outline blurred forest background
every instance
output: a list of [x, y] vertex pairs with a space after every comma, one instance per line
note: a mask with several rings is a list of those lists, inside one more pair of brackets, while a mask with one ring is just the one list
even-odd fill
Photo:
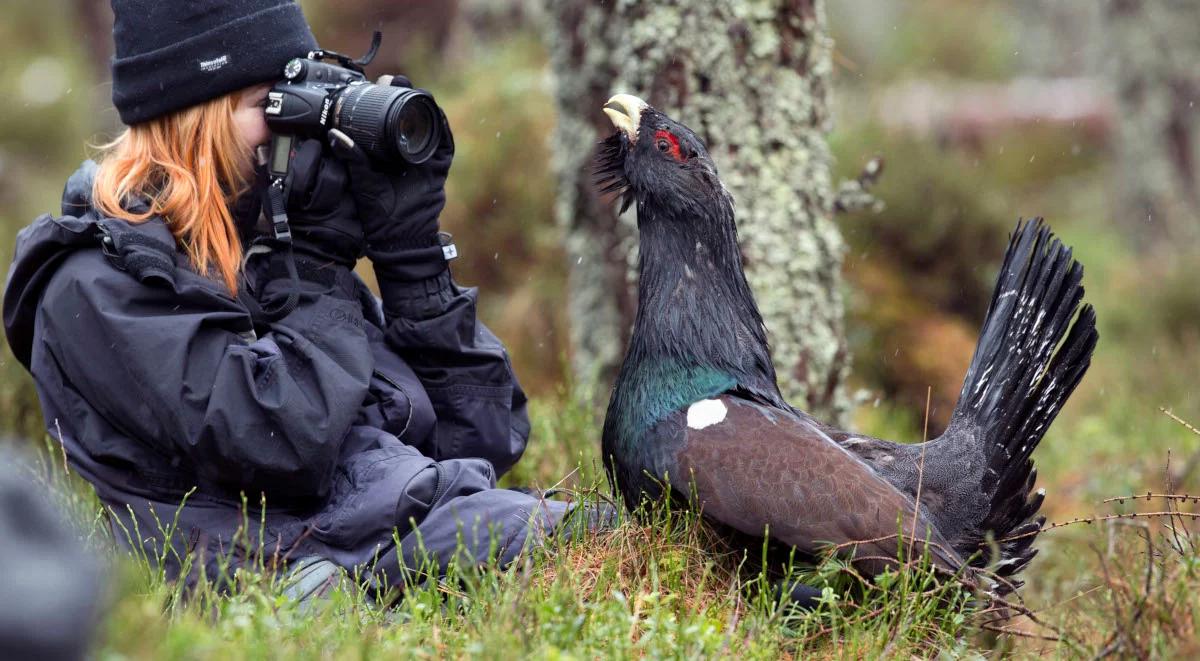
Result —
[[[1194, 32], [1200, 13], [1191, 2], [1029, 0], [962, 3], [955, 0], [839, 0], [826, 6], [834, 60], [831, 146], [838, 180], [855, 178], [869, 159], [884, 158], [875, 208], [835, 216], [848, 247], [844, 265], [854, 422], [878, 432], [919, 436], [928, 388], [932, 395], [931, 435], [950, 414], [1008, 234], [1019, 216], [1045, 215], [1086, 265], [1089, 297], [1098, 309], [1102, 336], [1095, 366], [1068, 410], [1071, 438], [1051, 438], [1041, 452], [1096, 459], [1134, 456], [1125, 463], [1158, 470], [1172, 441], [1180, 452], [1178, 430], [1156, 412], [1159, 405], [1200, 419], [1196, 372], [1200, 359], [1200, 189], [1199, 43]], [[507, 342], [525, 386], [534, 396], [555, 397], [571, 380], [563, 230], [555, 222], [555, 109], [546, 8], [534, 0], [307, 0], [302, 2], [322, 46], [356, 55], [364, 51], [375, 28], [385, 31], [384, 47], [369, 73], [400, 72], [434, 92], [452, 122], [458, 147], [442, 226], [457, 236], [462, 256], [454, 265], [457, 281], [482, 288], [481, 316]], [[0, 80], [5, 110], [0, 117], [0, 254], [6, 265], [16, 231], [39, 213], [57, 210], [62, 183], [83, 158], [121, 127], [109, 100], [110, 13], [106, 0], [4, 1], [0, 14]], [[41, 436], [42, 425], [29, 378], [5, 350], [0, 364], [0, 422], [8, 435]], [[1103, 475], [1067, 470], [1066, 479], [1103, 480]]]

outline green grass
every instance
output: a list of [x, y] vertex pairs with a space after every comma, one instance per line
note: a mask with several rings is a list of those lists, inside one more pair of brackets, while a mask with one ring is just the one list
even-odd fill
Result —
[[[846, 592], [852, 570], [834, 561], [801, 572], [807, 582], [828, 587], [822, 606], [809, 613], [786, 608], [772, 595], [773, 579], [747, 568], [747, 558], [722, 546], [709, 530], [689, 516], [658, 510], [622, 519], [616, 528], [548, 541], [508, 568], [452, 566], [445, 581], [419, 581], [399, 599], [369, 597], [347, 580], [313, 611], [304, 611], [282, 595], [283, 578], [265, 570], [235, 574], [236, 592], [223, 593], [204, 583], [189, 597], [163, 577], [151, 561], [115, 552], [102, 510], [86, 485], [62, 470], [60, 449], [48, 443], [37, 473], [47, 489], [60, 493], [89, 546], [112, 564], [97, 643], [98, 658], [388, 658], [392, 657], [551, 658], [776, 658], [789, 656], [827, 658], [1036, 655], [1089, 659], [1110, 646], [1118, 656], [1145, 654], [1163, 659], [1196, 650], [1198, 618], [1190, 604], [1200, 585], [1199, 535], [1186, 532], [1191, 521], [1176, 522], [1174, 534], [1164, 520], [1079, 524], [1046, 533], [1021, 594], [1041, 625], [1019, 616], [996, 623], [997, 610], [919, 567], [883, 576], [863, 590]], [[1134, 502], [1112, 508], [1091, 504], [1097, 497], [1164, 489], [1151, 478], [1056, 488], [1056, 481], [1072, 481], [1081, 455], [1066, 449], [1072, 436], [1089, 435], [1104, 448], [1137, 422], [1161, 434], [1197, 438], [1175, 422], [1132, 406], [1090, 411], [1096, 400], [1087, 397], [1051, 434], [1040, 463], [1052, 518], [1133, 510]], [[506, 482], [567, 486], [592, 499], [603, 486], [596, 455], [597, 421], [593, 399], [564, 389], [556, 397], [534, 401], [535, 440], [520, 467]], [[874, 409], [869, 426], [883, 432], [889, 426], [886, 408]], [[1161, 502], [1138, 503], [1140, 511], [1165, 509]], [[996, 633], [998, 627], [1036, 636]], [[1155, 451], [1149, 451], [1144, 464], [1153, 467]]]

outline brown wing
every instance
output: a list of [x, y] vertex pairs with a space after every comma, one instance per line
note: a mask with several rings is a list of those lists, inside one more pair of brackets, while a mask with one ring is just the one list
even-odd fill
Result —
[[[913, 529], [913, 501], [811, 424], [790, 415], [730, 396], [722, 397], [693, 405], [684, 415], [686, 441], [675, 457], [684, 477], [690, 475], [701, 510], [707, 516], [749, 535], [763, 536], [764, 532], [807, 553], [817, 553], [828, 546], [859, 542], [842, 548], [839, 554], [861, 558], [855, 565], [874, 574], [892, 563], [867, 559], [863, 556], [895, 558], [901, 542], [896, 535], [903, 530], [906, 545]], [[918, 524], [914, 554], [924, 551], [920, 540], [930, 539], [930, 556], [938, 566], [953, 571], [963, 563], [946, 540], [921, 517]]]

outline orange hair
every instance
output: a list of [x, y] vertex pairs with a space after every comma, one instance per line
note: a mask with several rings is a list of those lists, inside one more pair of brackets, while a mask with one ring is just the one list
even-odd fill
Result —
[[[136, 223], [158, 216], [162, 217], [198, 272], [216, 278], [235, 294], [242, 253], [237, 230], [229, 208], [233, 200], [248, 188], [242, 172], [247, 172], [252, 150], [242, 139], [233, 121], [233, 112], [241, 98], [238, 91], [188, 108], [129, 127], [113, 141], [102, 147], [104, 153], [94, 180], [92, 195], [93, 204], [102, 214]], [[141, 197], [149, 203], [148, 210], [134, 214], [125, 208], [125, 200]]]

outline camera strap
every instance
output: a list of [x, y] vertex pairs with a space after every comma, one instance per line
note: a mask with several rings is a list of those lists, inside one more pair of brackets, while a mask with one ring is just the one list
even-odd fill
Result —
[[270, 220], [273, 234], [272, 238], [276, 249], [283, 249], [284, 261], [290, 284], [288, 295], [282, 304], [274, 309], [262, 308], [262, 313], [267, 320], [274, 322], [290, 314], [299, 303], [300, 281], [295, 261], [292, 238], [286, 210], [284, 179], [280, 177], [272, 177], [270, 184], [264, 189], [264, 208]]

